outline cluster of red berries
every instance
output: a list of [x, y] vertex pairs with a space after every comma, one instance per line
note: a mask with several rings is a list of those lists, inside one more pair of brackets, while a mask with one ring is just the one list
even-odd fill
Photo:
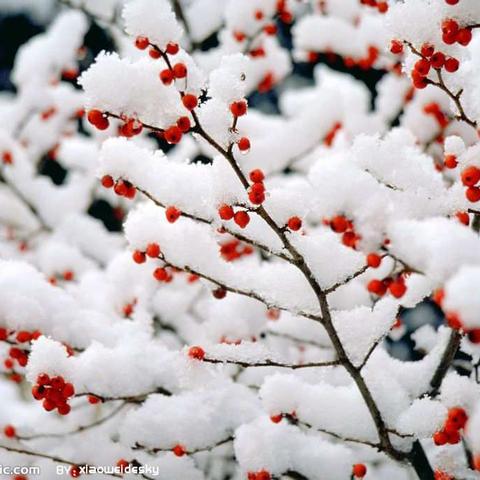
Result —
[[265, 187], [263, 182], [265, 178], [264, 173], [259, 169], [255, 169], [250, 172], [249, 177], [252, 183], [248, 191], [249, 200], [252, 204], [257, 205], [262, 204], [265, 200]]
[[250, 217], [247, 211], [241, 210], [235, 212], [232, 206], [224, 204], [219, 207], [218, 212], [219, 215], [222, 220], [230, 220], [233, 218], [234, 222], [241, 228], [245, 228], [250, 221]]
[[467, 46], [471, 42], [472, 38], [472, 33], [471, 28], [465, 27], [461, 28], [456, 20], [452, 19], [445, 19], [442, 24], [442, 39], [445, 44], [451, 45], [457, 43], [463, 46]]
[[113, 177], [109, 175], [104, 175], [101, 180], [102, 186], [108, 189], [113, 187], [114, 192], [118, 195], [126, 198], [131, 199], [135, 198], [136, 192], [136, 187], [127, 180], [119, 179], [116, 181], [114, 181]]
[[352, 469], [352, 473], [353, 477], [358, 478], [364, 478], [367, 472], [367, 467], [363, 464], [354, 464]]
[[376, 279], [372, 279], [367, 285], [367, 290], [371, 293], [380, 297], [384, 296], [388, 292], [396, 298], [401, 298], [406, 293], [407, 289], [405, 282], [405, 274], [400, 274], [395, 277], [388, 277], [382, 280]]
[[381, 13], [386, 13], [388, 10], [388, 4], [386, 1], [370, 0], [360, 0], [360, 3], [364, 5], [376, 8]]
[[141, 50], [146, 50], [149, 46], [149, 56], [154, 59], [157, 59], [167, 54], [174, 55], [178, 53], [179, 49], [179, 45], [174, 42], [169, 42], [166, 47], [164, 51], [161, 50], [156, 46], [150, 43], [149, 37], [142, 36], [138, 36], [135, 40], [135, 46]]
[[477, 185], [480, 181], [480, 168], [473, 166], [467, 166], [461, 173], [461, 181], [467, 188], [465, 192], [466, 198], [471, 202], [476, 202], [480, 201], [480, 189]]
[[432, 115], [438, 124], [441, 129], [445, 129], [449, 124], [449, 120], [447, 116], [441, 110], [437, 102], [432, 102], [427, 104], [423, 107], [423, 111], [428, 115]]
[[88, 112], [87, 117], [88, 121], [99, 130], [105, 130], [109, 127], [109, 123], [108, 116], [101, 111], [97, 109], [93, 109]]
[[[5, 328], [0, 328], [0, 341], [13, 341], [19, 344], [28, 343], [39, 338], [41, 336], [41, 332], [37, 330], [33, 331], [28, 331], [24, 330], [16, 332], [10, 332]], [[12, 346], [9, 350], [7, 359], [5, 359], [4, 364], [5, 368], [13, 370], [16, 361], [20, 367], [24, 367], [27, 365], [29, 352], [16, 346]]]
[[124, 120], [124, 124], [119, 127], [119, 135], [128, 138], [138, 135], [142, 132], [143, 128], [143, 124], [139, 121], [135, 119], [131, 118]]
[[161, 81], [164, 85], [168, 86], [172, 84], [174, 80], [178, 79], [182, 79], [186, 77], [188, 72], [187, 68], [185, 64], [180, 62], [173, 65], [172, 68], [168, 68], [164, 69], [159, 73], [159, 77]]
[[241, 242], [237, 239], [233, 239], [220, 244], [220, 253], [222, 257], [225, 261], [230, 262], [237, 260], [245, 256], [251, 255], [255, 251], [251, 245], [246, 245]]
[[151, 258], [158, 258], [161, 253], [160, 244], [152, 242], [147, 245], [144, 251], [140, 250], [136, 250], [132, 253], [132, 257], [135, 263], [140, 264], [146, 263], [147, 256]]
[[42, 406], [46, 411], [50, 411], [57, 409], [58, 413], [62, 415], [66, 415], [70, 412], [71, 408], [67, 401], [75, 394], [75, 390], [73, 384], [65, 382], [64, 378], [61, 376], [50, 377], [47, 373], [43, 373], [37, 376], [36, 384], [32, 388], [32, 394], [35, 399], [39, 401], [42, 400]]
[[456, 407], [449, 409], [447, 417], [442, 430], [436, 432], [433, 436], [434, 445], [441, 446], [447, 444], [458, 444], [461, 440], [461, 436], [460, 432], [465, 426], [468, 420], [468, 416], [464, 409], [460, 407]]
[[2, 152], [2, 156], [1, 154], [3, 164], [8, 165], [14, 164], [13, 163], [13, 155], [11, 151], [7, 150], [6, 150]]
[[335, 138], [338, 132], [342, 127], [342, 123], [338, 122], [336, 122], [328, 132], [324, 138], [323, 142], [328, 148], [332, 145]]
[[344, 64], [347, 68], [351, 68], [358, 67], [363, 70], [367, 70], [372, 68], [374, 64], [377, 60], [379, 56], [379, 52], [378, 48], [372, 45], [368, 45], [367, 52], [365, 56], [359, 59], [355, 59], [352, 57], [343, 57]]
[[255, 472], [248, 472], [247, 477], [248, 480], [271, 480], [271, 475], [267, 470], [263, 469], [262, 470]]
[[180, 143], [184, 133], [187, 133], [191, 127], [191, 122], [188, 116], [183, 116], [178, 118], [176, 124], [172, 125], [167, 128], [162, 132], [158, 132], [158, 136], [163, 139], [168, 143], [174, 145]]
[[324, 225], [329, 226], [336, 233], [342, 234], [342, 243], [346, 246], [355, 249], [358, 241], [362, 238], [355, 232], [353, 222], [342, 215], [338, 215], [329, 219], [324, 219], [323, 222]]

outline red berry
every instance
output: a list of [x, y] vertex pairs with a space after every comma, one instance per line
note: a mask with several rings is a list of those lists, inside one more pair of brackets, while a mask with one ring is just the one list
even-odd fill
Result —
[[444, 164], [446, 168], [453, 169], [458, 165], [457, 158], [455, 155], [446, 155], [444, 159]]
[[429, 72], [431, 65], [429, 61], [425, 59], [422, 58], [415, 63], [415, 70], [422, 76], [427, 76]]
[[181, 215], [181, 211], [176, 208], [177, 207], [171, 206], [165, 210], [167, 220], [170, 224], [176, 222]]
[[460, 433], [457, 431], [454, 431], [446, 433], [447, 437], [448, 441], [447, 439], [448, 444], [454, 445], [459, 443], [461, 439]]
[[293, 216], [288, 219], [287, 224], [288, 228], [293, 231], [299, 231], [302, 226], [302, 220], [297, 216]]
[[77, 478], [81, 476], [80, 468], [77, 466], [72, 466], [70, 469], [70, 476], [73, 478]]
[[332, 230], [337, 233], [341, 233], [345, 232], [348, 227], [348, 223], [345, 217], [343, 216], [336, 216], [331, 219], [330, 224]]
[[104, 175], [101, 180], [102, 186], [106, 188], [110, 188], [113, 187], [114, 183], [114, 182], [113, 178], [109, 175]]
[[43, 374], [39, 374], [36, 380], [36, 383], [39, 385], [46, 385], [50, 383], [50, 378], [48, 374], [42, 373]]
[[156, 243], [151, 243], [147, 245], [145, 253], [146, 253], [146, 255], [152, 258], [156, 258], [160, 255], [161, 251], [160, 246]]
[[149, 39], [146, 37], [142, 36], [138, 36], [135, 41], [135, 46], [139, 49], [141, 50], [145, 50], [149, 45]]
[[459, 407], [454, 407], [448, 410], [448, 421], [449, 421], [456, 425], [457, 429], [461, 429], [464, 428], [467, 422], [468, 418], [468, 416], [466, 412], [463, 408]]
[[241, 138], [240, 138], [237, 144], [240, 151], [245, 153], [249, 151], [251, 146], [250, 141], [247, 137], [243, 137]]
[[369, 292], [379, 296], [383, 296], [384, 295], [386, 291], [386, 287], [384, 283], [380, 280], [376, 279], [372, 279], [367, 285], [367, 289]]
[[445, 432], [441, 431], [438, 431], [434, 433], [433, 438], [435, 445], [440, 446], [447, 444], [448, 438]]
[[262, 20], [264, 18], [264, 14], [262, 10], [259, 9], [254, 12], [254, 18], [257, 20]]
[[101, 400], [97, 397], [93, 395], [89, 395], [88, 398], [88, 402], [91, 404], [98, 404], [100, 401]]
[[146, 258], [145, 253], [139, 250], [135, 250], [132, 255], [132, 257], [135, 263], [140, 264], [144, 263], [146, 260]]
[[105, 130], [109, 127], [109, 123], [108, 119], [101, 111], [96, 109], [91, 109], [88, 113], [87, 117], [88, 121], [98, 129], [101, 130]]
[[120, 180], [116, 182], [114, 186], [114, 191], [117, 195], [121, 196], [125, 196], [127, 194], [128, 190], [128, 186], [125, 181], [121, 180]]
[[421, 54], [426, 57], [430, 57], [434, 54], [434, 50], [435, 51], [433, 46], [427, 43], [425, 43], [424, 45], [423, 43], [421, 50]]
[[187, 74], [187, 68], [184, 63], [178, 63], [173, 66], [173, 73], [174, 77], [178, 79], [185, 78]]
[[237, 101], [232, 103], [230, 106], [230, 110], [233, 116], [235, 117], [239, 117], [245, 115], [247, 112], [247, 104], [245, 100], [240, 100], [242, 101]]
[[181, 445], [178, 444], [173, 447], [172, 452], [173, 452], [175, 456], [181, 457], [185, 455], [186, 453], [186, 452], [185, 448]]
[[462, 171], [461, 176], [462, 183], [466, 186], [474, 187], [480, 180], [480, 169], [474, 166], [469, 166]]
[[468, 338], [470, 341], [471, 342], [475, 344], [479, 344], [480, 342], [480, 330], [478, 327], [477, 329], [473, 329], [468, 332]]
[[447, 19], [442, 22], [442, 32], [445, 33], [454, 33], [458, 32], [459, 28], [458, 22], [456, 20], [452, 19]]
[[249, 175], [250, 180], [254, 183], [262, 183], [265, 178], [263, 171], [259, 169], [254, 169], [256, 170], [252, 170]]
[[156, 47], [152, 46], [149, 50], [149, 56], [154, 59], [157, 59], [161, 57], [161, 53]]
[[401, 298], [405, 293], [407, 289], [405, 285], [402, 281], [396, 280], [391, 283], [388, 287], [389, 290], [392, 295], [396, 298]]
[[11, 152], [9, 151], [4, 151], [2, 154], [2, 160], [4, 164], [12, 164], [13, 162], [13, 156]]
[[174, 125], [165, 130], [164, 135], [165, 140], [170, 144], [178, 144], [181, 140], [183, 134], [179, 127], [176, 125]]
[[445, 62], [445, 55], [441, 52], [436, 52], [430, 57], [430, 62], [433, 68], [438, 69], [442, 68], [444, 66]]
[[196, 108], [198, 104], [198, 100], [196, 96], [192, 94], [185, 94], [182, 99], [182, 102], [185, 108], [190, 111]]
[[451, 57], [445, 60], [445, 67], [446, 71], [452, 73], [457, 71], [459, 67], [459, 61], [455, 58]]
[[205, 356], [205, 352], [201, 347], [197, 346], [193, 346], [189, 348], [188, 352], [188, 356], [193, 359], [199, 360], [203, 360]]
[[162, 267], [159, 267], [154, 270], [153, 275], [156, 280], [162, 282], [164, 282], [169, 278], [169, 274], [166, 269]]
[[9, 438], [12, 438], [16, 436], [16, 432], [15, 427], [9, 424], [4, 427], [4, 435]]
[[265, 26], [263, 30], [268, 35], [276, 35], [277, 31], [277, 28], [275, 24], [269, 24]]
[[280, 423], [283, 417], [282, 413], [277, 415], [274, 415], [270, 416], [270, 420], [274, 423]]
[[371, 253], [367, 255], [367, 262], [368, 266], [374, 268], [378, 268], [380, 265], [382, 260], [381, 256], [375, 253]]
[[65, 281], [72, 281], [74, 278], [74, 272], [68, 270], [63, 273], [63, 277]]
[[[249, 201], [255, 205], [259, 205], [263, 203], [265, 199], [265, 195], [264, 191], [258, 191], [252, 190], [248, 192]], [[253, 184], [256, 185], [262, 185], [260, 184]]]
[[237, 42], [241, 43], [242, 42], [246, 39], [246, 35], [242, 32], [238, 31], [234, 31], [233, 34], [233, 36]]
[[65, 403], [58, 406], [57, 410], [60, 415], [66, 415], [70, 413], [71, 409], [70, 405], [69, 405]]
[[25, 343], [31, 341], [32, 337], [31, 338], [31, 333], [27, 331], [19, 331], [16, 336], [16, 339], [18, 343]]
[[234, 216], [234, 212], [232, 207], [228, 205], [224, 204], [218, 210], [219, 215], [222, 220], [231, 220]]
[[377, 3], [377, 8], [380, 13], [385, 13], [387, 12], [389, 7], [387, 2], [385, 1], [381, 1]]
[[116, 462], [116, 466], [120, 468], [121, 472], [123, 472], [130, 464], [131, 463], [124, 459], [120, 459]]
[[365, 465], [363, 464], [356, 464], [354, 465], [353, 466], [352, 473], [354, 477], [361, 478], [362, 478], [366, 475], [367, 471], [367, 469]]
[[467, 226], [469, 225], [470, 221], [469, 214], [466, 212], [464, 212], [460, 211], [455, 214], [456, 218], [460, 221], [459, 222]]
[[271, 475], [268, 471], [264, 470], [262, 470], [256, 473], [256, 480], [271, 480]]
[[64, 387], [62, 392], [64, 397], [68, 398], [72, 397], [75, 393], [75, 389], [72, 383], [66, 383]]
[[0, 341], [4, 341], [7, 340], [8, 336], [8, 332], [7, 329], [2, 327], [1, 329], [0, 327]]
[[237, 212], [234, 215], [234, 222], [241, 228], [245, 228], [248, 224], [250, 221], [250, 217], [248, 213], [248, 212], [242, 210]]
[[391, 53], [395, 54], [396, 55], [401, 54], [403, 51], [403, 44], [401, 41], [397, 40], [392, 40], [391, 42], [390, 49]]
[[454, 5], [458, 4], [459, 0], [445, 0], [448, 5]]
[[476, 187], [468, 187], [465, 193], [466, 197], [470, 202], [474, 203], [480, 201], [480, 188]]
[[173, 42], [169, 42], [166, 47], [166, 53], [168, 53], [170, 55], [175, 55], [177, 54], [179, 50], [179, 46], [178, 44]]
[[212, 291], [213, 296], [217, 299], [221, 299], [225, 298], [227, 293], [226, 289], [220, 287]]
[[191, 123], [189, 118], [187, 116], [183, 116], [178, 119], [176, 123], [182, 133], [185, 133], [189, 131], [191, 127]]
[[160, 79], [164, 85], [169, 85], [173, 82], [174, 78], [174, 73], [169, 69], [165, 69], [161, 71], [159, 75]]
[[471, 29], [467, 28], [462, 28], [464, 29], [459, 30], [457, 34], [457, 42], [464, 46], [468, 45], [472, 39], [472, 33]]

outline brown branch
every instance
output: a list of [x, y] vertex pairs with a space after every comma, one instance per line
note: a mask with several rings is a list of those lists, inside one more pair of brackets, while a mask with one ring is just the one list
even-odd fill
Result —
[[[273, 304], [262, 296], [252, 290], [243, 290], [243, 289], [227, 285], [222, 282], [187, 265], [182, 266], [176, 265], [167, 260], [162, 252], [159, 258], [165, 263], [165, 265], [197, 276], [204, 279], [227, 291], [240, 295], [252, 298], [266, 305], [268, 309], [272, 308], [282, 310], [291, 311], [290, 308]], [[294, 314], [318, 321], [320, 321], [322, 317], [303, 311], [298, 311]]]
[[161, 394], [166, 396], [170, 396], [173, 394], [171, 392], [161, 387], [159, 387], [154, 390], [150, 392], [145, 393], [131, 396], [120, 396], [116, 397], [104, 396], [94, 393], [90, 392], [84, 392], [76, 394], [75, 397], [91, 396], [99, 399], [102, 403], [106, 402], [117, 401], [122, 401], [128, 403], [142, 403], [150, 395], [157, 394]]
[[452, 329], [449, 340], [441, 359], [439, 364], [430, 382], [430, 387], [429, 395], [433, 397], [437, 396], [444, 378], [447, 373], [450, 366], [457, 352], [460, 345], [461, 339], [461, 335], [456, 329]]
[[[438, 68], [434, 68], [437, 76], [438, 81], [434, 81], [427, 78], [427, 83], [435, 86], [445, 92], [454, 103], [458, 111], [456, 119], [464, 122], [471, 126], [472, 128], [477, 129], [477, 122], [471, 119], [466, 115], [465, 110], [461, 101], [461, 97], [463, 93], [463, 89], [460, 89], [456, 94], [451, 91], [447, 86], [443, 78], [442, 70]], [[407, 41], [403, 41], [410, 49], [412, 53], [421, 58], [428, 60], [420, 51], [413, 46], [413, 44]]]
[[316, 362], [299, 364], [288, 364], [282, 363], [269, 359], [258, 362], [252, 363], [244, 361], [237, 360], [219, 359], [209, 358], [207, 357], [202, 360], [205, 362], [215, 364], [224, 364], [237, 365], [245, 368], [256, 367], [276, 367], [294, 369], [312, 368], [327, 367], [336, 366], [340, 365], [340, 361], [336, 360], [320, 362]]
[[[194, 449], [190, 450], [185, 449], [185, 454], [193, 454], [203, 452], [207, 452], [212, 450], [218, 447], [233, 441], [235, 437], [229, 436], [213, 445], [203, 448]], [[173, 448], [150, 448], [138, 443], [137, 442], [133, 448], [135, 450], [142, 450], [146, 452], [151, 454], [155, 454], [161, 452], [171, 452]]]

